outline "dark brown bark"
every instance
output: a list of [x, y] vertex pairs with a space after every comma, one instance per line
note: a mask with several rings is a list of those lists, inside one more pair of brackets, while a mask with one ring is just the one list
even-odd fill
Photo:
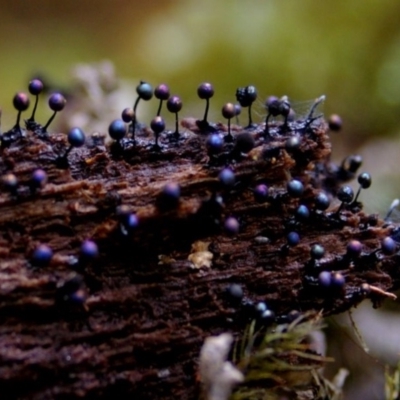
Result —
[[[209, 158], [205, 145], [206, 135], [199, 132], [194, 121], [185, 120], [187, 131], [178, 145], [162, 137], [162, 151], [153, 151], [150, 131], [139, 132], [137, 145], [122, 151], [116, 146], [102, 145], [101, 140], [70, 152], [69, 168], [63, 169], [55, 161], [66, 149], [65, 134], [53, 135], [47, 139], [39, 139], [32, 133], [1, 150], [0, 173], [15, 173], [19, 181], [18, 193], [13, 195], [3, 190], [0, 197], [0, 389], [11, 398], [49, 399], [54, 398], [103, 398], [123, 392], [124, 397], [146, 399], [192, 399], [197, 397], [196, 362], [204, 337], [227, 330], [237, 333], [246, 325], [239, 308], [231, 307], [226, 298], [225, 289], [229, 283], [241, 283], [247, 298], [254, 301], [265, 300], [279, 317], [292, 310], [324, 310], [325, 315], [347, 310], [369, 295], [376, 304], [385, 296], [373, 290], [367, 294], [360, 289], [364, 282], [386, 291], [398, 287], [400, 276], [398, 266], [399, 256], [384, 256], [379, 252], [381, 238], [393, 233], [394, 225], [363, 213], [356, 204], [335, 214], [339, 202], [325, 212], [312, 212], [309, 221], [293, 223], [294, 211], [301, 202], [313, 209], [315, 193], [321, 188], [335, 195], [338, 186], [353, 174], [329, 162], [330, 144], [324, 122], [303, 130], [301, 123], [296, 124], [300, 145], [294, 152], [285, 149], [285, 141], [296, 133], [271, 129], [272, 136], [265, 138], [261, 127], [251, 132], [257, 145], [247, 156], [236, 154], [228, 143], [220, 156]], [[326, 293], [315, 283], [320, 269], [339, 270], [346, 276], [346, 288], [340, 293]], [[173, 210], [160, 210], [159, 193], [167, 182], [179, 183], [183, 192], [178, 207]], [[80, 243], [89, 237], [99, 244], [100, 259], [84, 267], [76, 263]], [[40, 243], [47, 243], [55, 253], [50, 266], [38, 268], [30, 264], [31, 252]], [[140, 228], [128, 235], [123, 235], [116, 209], [121, 206], [139, 216]], [[32, 195], [28, 183], [31, 172], [39, 167], [47, 171], [50, 182], [40, 191]], [[217, 177], [222, 167], [229, 164], [234, 171], [237, 183], [231, 191], [222, 189]], [[70, 280], [83, 280], [78, 292], [88, 294], [82, 306], [64, 294]], [[349, 239], [359, 239], [363, 245], [363, 255], [352, 262], [343, 258]], [[304, 195], [298, 200], [287, 195], [286, 184], [290, 176], [300, 179], [305, 185]], [[213, 256], [210, 266], [193, 263], [189, 257], [196, 242], [205, 243], [206, 253], [197, 252], [196, 256]], [[252, 190], [259, 181], [269, 185], [270, 196], [266, 204], [255, 203]], [[232, 215], [240, 221], [240, 233], [234, 237], [227, 236], [221, 227], [225, 218]], [[310, 246], [316, 243], [325, 246], [325, 257], [314, 266], [310, 259]], [[286, 233], [293, 228], [299, 232], [302, 240], [298, 246], [285, 250]], [[220, 193], [225, 201], [221, 210], [212, 201], [213, 193]]]

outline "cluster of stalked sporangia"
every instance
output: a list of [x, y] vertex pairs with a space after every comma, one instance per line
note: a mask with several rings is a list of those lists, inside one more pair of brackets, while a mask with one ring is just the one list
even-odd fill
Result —
[[[208, 120], [214, 89], [211, 83], [202, 83], [197, 89], [198, 96], [206, 105], [197, 118], [182, 118], [183, 101], [164, 83], [154, 89], [149, 83], [140, 82], [132, 108], [126, 108], [99, 133], [89, 134], [77, 126], [66, 133], [49, 133], [50, 123], [69, 104], [61, 93], [52, 93], [47, 102], [53, 114], [43, 126], [34, 116], [44, 83], [35, 78], [28, 85], [30, 95], [20, 92], [12, 100], [17, 113], [16, 125], [1, 133], [0, 170], [2, 189], [0, 196], [0, 315], [0, 385], [14, 391], [16, 398], [51, 398], [59, 396], [107, 396], [121, 389], [142, 399], [193, 398], [196, 388], [196, 356], [205, 337], [225, 330], [238, 333], [254, 318], [260, 326], [290, 321], [304, 311], [313, 310], [333, 314], [350, 308], [369, 296], [376, 306], [400, 283], [399, 227], [393, 222], [362, 212], [362, 191], [371, 187], [371, 174], [360, 170], [363, 158], [353, 154], [338, 165], [331, 161], [330, 133], [341, 129], [342, 120], [335, 114], [326, 122], [317, 109], [326, 97], [317, 98], [305, 115], [297, 116], [288, 97], [269, 97], [265, 103], [266, 119], [254, 123], [251, 107], [258, 95], [254, 85], [237, 89], [233, 102], [223, 105], [221, 117], [227, 124]], [[149, 100], [157, 98], [156, 114], [147, 126], [140, 118], [140, 102]], [[174, 115], [176, 125], [168, 131], [163, 115], [166, 111]], [[249, 108], [244, 127], [239, 124], [242, 108]], [[360, 188], [355, 194], [347, 182], [356, 178]], [[21, 121], [34, 98], [33, 113]]]

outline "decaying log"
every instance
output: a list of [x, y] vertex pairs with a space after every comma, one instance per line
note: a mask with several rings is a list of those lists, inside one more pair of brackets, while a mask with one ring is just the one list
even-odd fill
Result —
[[[345, 164], [337, 166], [330, 162], [330, 140], [324, 120], [291, 122], [288, 129], [279, 124], [272, 124], [267, 135], [262, 125], [246, 131], [238, 126], [233, 127], [234, 143], [226, 142], [222, 151], [214, 155], [206, 143], [210, 132], [202, 133], [195, 121], [188, 119], [183, 122], [186, 129], [177, 143], [165, 132], [160, 139], [161, 149], [154, 148], [153, 134], [147, 127], [137, 130], [135, 145], [130, 138], [110, 145], [99, 134], [88, 138], [85, 146], [70, 150], [67, 161], [63, 156], [68, 146], [65, 134], [39, 135], [28, 130], [22, 137], [17, 136], [1, 148], [0, 174], [14, 173], [19, 183], [15, 193], [2, 189], [0, 199], [0, 388], [12, 398], [48, 399], [55, 398], [105, 398], [118, 393], [136, 399], [193, 399], [198, 395], [197, 359], [204, 337], [225, 331], [240, 332], [246, 323], [240, 306], [233, 307], [226, 297], [226, 287], [232, 283], [241, 284], [246, 301], [265, 300], [279, 318], [294, 310], [322, 310], [327, 315], [347, 310], [368, 296], [377, 304], [400, 283], [399, 255], [383, 255], [380, 249], [382, 239], [390, 235], [398, 241], [397, 227], [363, 211], [359, 202], [339, 208], [335, 195], [339, 187], [355, 175]], [[320, 270], [340, 271], [346, 279], [344, 290], [337, 292], [323, 291], [317, 283]], [[92, 239], [99, 245], [100, 257], [84, 266], [79, 260], [79, 248], [84, 239]], [[48, 266], [31, 265], [32, 251], [42, 243], [49, 245], [55, 254]], [[178, 207], [166, 207], [160, 191], [170, 182], [180, 184], [181, 192]], [[47, 172], [48, 182], [41, 190], [32, 191], [29, 184], [31, 173], [39, 167]], [[328, 211], [315, 211], [315, 195], [322, 189], [333, 198]], [[231, 187], [224, 187], [217, 176], [226, 165], [234, 171], [236, 183]], [[353, 259], [345, 256], [347, 243], [353, 238], [364, 245], [361, 255]], [[293, 178], [300, 180], [306, 189], [299, 198], [287, 194], [287, 182]], [[255, 202], [253, 190], [261, 182], [270, 188], [267, 202]], [[224, 221], [232, 215], [240, 225], [239, 234], [229, 236], [224, 230]], [[122, 223], [127, 212], [138, 216], [139, 226], [130, 232]], [[317, 242], [325, 248], [323, 259], [312, 261], [309, 248]], [[299, 203], [307, 205], [311, 215], [302, 222], [294, 216]], [[286, 234], [297, 230], [301, 239], [297, 246], [287, 247]], [[216, 125], [220, 137], [226, 135], [226, 125]], [[236, 144], [241, 141], [255, 145], [251, 150]]]

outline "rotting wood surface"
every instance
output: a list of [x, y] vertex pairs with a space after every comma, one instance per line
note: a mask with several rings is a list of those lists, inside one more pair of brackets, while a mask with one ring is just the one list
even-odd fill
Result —
[[[239, 311], [227, 302], [225, 291], [229, 283], [241, 283], [247, 298], [253, 301], [265, 300], [278, 316], [293, 310], [323, 310], [326, 315], [350, 309], [368, 295], [376, 305], [382, 299], [378, 292], [364, 293], [360, 288], [364, 282], [388, 292], [400, 286], [399, 255], [384, 256], [379, 252], [381, 238], [394, 233], [395, 226], [362, 212], [357, 205], [335, 213], [340, 202], [333, 203], [327, 212], [313, 212], [314, 195], [323, 188], [334, 195], [344, 175], [329, 161], [330, 144], [324, 121], [306, 130], [298, 128], [285, 132], [277, 128], [265, 139], [262, 126], [250, 131], [256, 145], [247, 155], [238, 153], [233, 144], [225, 144], [223, 152], [210, 158], [205, 145], [207, 135], [199, 132], [195, 123], [189, 119], [184, 121], [186, 130], [178, 144], [161, 137], [162, 151], [151, 150], [151, 132], [145, 129], [136, 133], [137, 144], [121, 151], [117, 145], [104, 144], [100, 137], [89, 138], [86, 146], [71, 151], [68, 157], [69, 168], [60, 169], [55, 160], [67, 147], [65, 134], [55, 134], [41, 140], [30, 132], [1, 151], [0, 170], [2, 175], [11, 172], [17, 176], [19, 183], [17, 196], [2, 190], [0, 202], [0, 386], [3, 398], [51, 399], [56, 398], [103, 398], [122, 393], [124, 397], [146, 399], [193, 399], [198, 395], [197, 359], [204, 337], [224, 331], [240, 332], [245, 325]], [[321, 269], [342, 271], [346, 278], [345, 292], [334, 295], [325, 294], [315, 282]], [[177, 210], [160, 211], [156, 199], [167, 182], [179, 183], [182, 193]], [[81, 242], [89, 237], [99, 245], [100, 258], [83, 268], [75, 262]], [[53, 248], [54, 256], [48, 267], [33, 267], [30, 263], [31, 252], [41, 242]], [[58, 294], [70, 281], [83, 282], [79, 290], [87, 295], [83, 305], [60, 300]], [[117, 209], [138, 215], [140, 225], [136, 232], [123, 235]], [[48, 184], [33, 195], [28, 185], [30, 175], [38, 167], [47, 171]], [[236, 175], [236, 185], [230, 190], [222, 189], [217, 175], [228, 164]], [[300, 200], [287, 195], [286, 184], [291, 177], [301, 180], [306, 188]], [[343, 257], [350, 239], [362, 241], [363, 254], [351, 262]], [[224, 219], [231, 215], [240, 222], [240, 233], [232, 238], [222, 230]], [[262, 204], [255, 202], [252, 190], [259, 182], [269, 186], [269, 200]], [[292, 217], [299, 204], [307, 204], [312, 211], [307, 222], [297, 223]], [[314, 265], [310, 260], [310, 246], [316, 242], [325, 247], [325, 256]], [[286, 234], [292, 228], [300, 233], [300, 245], [285, 250]], [[296, 150], [287, 150], [286, 140], [294, 135], [301, 140]], [[216, 194], [223, 196], [223, 206], [214, 200]], [[242, 129], [233, 126], [235, 138]]]

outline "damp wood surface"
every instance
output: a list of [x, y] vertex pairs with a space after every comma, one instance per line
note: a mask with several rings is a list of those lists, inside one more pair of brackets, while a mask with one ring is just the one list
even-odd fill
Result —
[[[197, 359], [205, 337], [227, 331], [239, 335], [248, 323], [238, 307], [233, 307], [226, 297], [226, 287], [234, 282], [243, 286], [245, 299], [265, 302], [279, 317], [293, 310], [303, 311], [314, 310], [329, 315], [347, 310], [369, 296], [376, 306], [385, 298], [377, 292], [365, 293], [360, 289], [363, 282], [385, 291], [394, 291], [400, 284], [399, 255], [385, 256], [379, 251], [381, 239], [395, 232], [398, 226], [362, 212], [360, 204], [337, 211], [339, 203], [334, 197], [338, 188], [351, 174], [339, 179], [339, 168], [330, 161], [330, 142], [325, 123], [321, 121], [306, 129], [299, 127], [280, 132], [279, 126], [266, 137], [261, 126], [248, 131], [255, 141], [255, 147], [246, 154], [235, 151], [235, 144], [226, 143], [220, 155], [209, 156], [206, 146], [207, 134], [200, 132], [195, 122], [188, 118], [179, 143], [174, 142], [165, 134], [160, 138], [161, 150], [154, 149], [151, 131], [144, 129], [136, 133], [136, 145], [126, 141], [124, 150], [98, 136], [88, 138], [86, 146], [69, 152], [67, 169], [56, 162], [67, 148], [66, 135], [59, 133], [40, 139], [31, 132], [1, 150], [0, 174], [14, 173], [20, 184], [15, 195], [2, 190], [0, 197], [0, 387], [9, 399], [105, 398], [124, 392], [123, 398], [158, 399], [198, 399]], [[316, 283], [320, 270], [339, 271], [347, 278], [343, 292], [327, 295]], [[61, 287], [78, 276], [81, 280], [85, 300], [82, 305], [60, 302], [56, 296]], [[158, 203], [160, 190], [169, 182], [179, 183], [181, 195], [177, 209], [162, 210]], [[98, 243], [101, 257], [83, 268], [76, 263], [80, 245], [86, 238]], [[29, 262], [33, 251], [42, 242], [55, 251], [50, 266], [36, 267]], [[117, 209], [137, 214], [140, 226], [132, 233], [124, 234]], [[45, 169], [49, 180], [44, 188], [33, 194], [29, 188], [30, 174], [37, 168]], [[313, 211], [315, 194], [324, 189], [333, 199], [330, 208], [323, 212]], [[235, 174], [236, 184], [232, 189], [224, 189], [218, 179], [219, 172], [228, 165]], [[363, 244], [362, 256], [351, 261], [345, 258], [347, 242], [355, 238]], [[285, 186], [292, 177], [301, 180], [306, 188], [301, 198], [290, 197]], [[238, 235], [228, 236], [223, 229], [224, 219], [231, 216], [238, 218], [240, 229]], [[261, 204], [254, 200], [253, 189], [259, 182], [269, 186], [269, 199]], [[312, 212], [307, 222], [296, 222], [293, 216], [299, 204], [306, 204]], [[325, 248], [325, 256], [314, 264], [310, 259], [310, 247], [317, 242]], [[286, 248], [286, 235], [293, 228], [302, 238], [297, 246]], [[299, 146], [293, 151], [285, 147], [287, 138], [299, 137]], [[226, 135], [226, 125], [217, 125], [220, 135]], [[242, 128], [233, 126], [234, 137], [244, 132]], [[222, 197], [223, 205], [214, 200], [217, 195]]]

